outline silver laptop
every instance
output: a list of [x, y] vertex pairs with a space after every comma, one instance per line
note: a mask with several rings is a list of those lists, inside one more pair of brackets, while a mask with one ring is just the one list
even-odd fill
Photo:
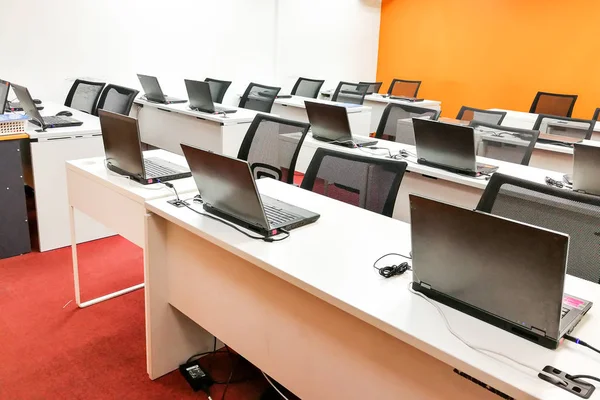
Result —
[[556, 348], [564, 335], [570, 333], [592, 306], [592, 302], [564, 293], [569, 241], [568, 235], [489, 214], [465, 209], [414, 195], [409, 195], [411, 214], [413, 288], [433, 299], [514, 334], [548, 348]]
[[573, 174], [571, 179], [568, 175], [564, 177], [567, 182], [572, 179], [573, 190], [579, 191], [590, 194], [600, 195], [600, 142], [598, 145], [594, 144], [575, 143], [573, 146], [574, 150], [573, 159]]
[[237, 112], [237, 109], [228, 108], [216, 105], [215, 104], [212, 99], [209, 82], [191, 80], [185, 79], [186, 90], [188, 91], [189, 105], [190, 109], [197, 111], [214, 114], [228, 114]]
[[159, 83], [157, 77], [139, 74], [137, 76], [144, 91], [146, 100], [158, 103], [167, 104], [186, 103], [187, 101], [183, 99], [176, 98], [165, 95], [162, 90]]

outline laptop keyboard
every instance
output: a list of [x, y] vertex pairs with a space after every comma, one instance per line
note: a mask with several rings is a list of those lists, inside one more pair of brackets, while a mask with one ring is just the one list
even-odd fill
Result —
[[569, 312], [569, 308], [563, 307], [562, 306], [561, 314], [561, 318], [565, 318], [563, 317]]
[[180, 172], [163, 166], [155, 163], [149, 159], [144, 159], [144, 163], [146, 175], [146, 178], [164, 177], [179, 174]]
[[292, 221], [297, 220], [299, 216], [295, 214], [285, 211], [277, 207], [270, 205], [265, 204], [264, 208], [267, 219], [270, 225], [274, 226], [275, 225], [282, 225]]
[[47, 116], [42, 118], [45, 125], [55, 125], [63, 123], [70, 122], [69, 120], [59, 116]]

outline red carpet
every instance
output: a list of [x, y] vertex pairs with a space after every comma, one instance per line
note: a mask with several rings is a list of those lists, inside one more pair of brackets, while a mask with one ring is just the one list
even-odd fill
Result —
[[[78, 309], [73, 301], [64, 308], [64, 304], [74, 299], [70, 247], [45, 253], [34, 253], [0, 261], [0, 399], [202, 399], [207, 397], [201, 393], [194, 393], [177, 371], [155, 381], [148, 379], [145, 362], [144, 291], [140, 290], [85, 309]], [[83, 301], [142, 282], [143, 278], [142, 250], [119, 237], [113, 237], [78, 246]], [[236, 368], [236, 376], [251, 375], [259, 378], [229, 386], [225, 400], [258, 399], [267, 384], [250, 366]], [[229, 358], [225, 354], [215, 356], [210, 368], [217, 380], [226, 380], [229, 373]], [[211, 387], [213, 400], [220, 400], [224, 384]]]

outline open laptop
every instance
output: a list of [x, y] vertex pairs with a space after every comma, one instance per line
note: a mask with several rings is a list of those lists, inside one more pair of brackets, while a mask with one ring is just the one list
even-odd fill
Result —
[[106, 165], [108, 169], [121, 175], [127, 176], [141, 184], [150, 184], [183, 178], [190, 177], [191, 173], [187, 168], [157, 157], [144, 157], [141, 147], [137, 119], [99, 109], [99, 116], [106, 157]]
[[182, 149], [188, 163], [204, 204], [204, 210], [219, 217], [256, 232], [267, 237], [279, 234], [282, 229], [286, 231], [306, 225], [316, 221], [320, 215], [258, 193], [258, 191], [248, 163], [245, 161], [214, 153], [187, 145], [181, 144]]
[[409, 198], [411, 214], [413, 289], [437, 301], [526, 339], [548, 348], [555, 349], [564, 335], [570, 333], [593, 305], [589, 301], [564, 293], [569, 237], [565, 234], [526, 224], [482, 212], [469, 210], [410, 194]]
[[139, 74], [136, 74], [144, 91], [146, 100], [158, 103], [167, 104], [186, 103], [187, 101], [183, 99], [176, 98], [165, 95], [162, 90], [156, 77]]
[[589, 144], [579, 143], [574, 143], [573, 164], [573, 176], [565, 175], [565, 181], [572, 185], [573, 190], [579, 191], [590, 194], [600, 195], [600, 146], [589, 142]]
[[42, 117], [27, 88], [12, 83], [12, 87], [26, 115], [30, 118], [30, 122], [41, 127], [43, 131], [48, 128], [60, 128], [77, 126], [81, 126], [83, 122], [71, 117], [63, 116], [48, 116]]
[[488, 175], [496, 171], [498, 167], [476, 162], [475, 137], [474, 129], [470, 127], [423, 119], [413, 118], [413, 123], [418, 164], [444, 169], [456, 173], [473, 176]]
[[209, 82], [191, 80], [185, 79], [185, 83], [189, 99], [189, 105], [190, 109], [197, 111], [214, 114], [233, 113], [237, 112], [237, 109], [228, 108], [215, 105], [212, 99]]
[[365, 147], [377, 145], [377, 141], [366, 139], [361, 139], [352, 135], [346, 107], [315, 102], [305, 101], [306, 110], [312, 131], [312, 135], [315, 139], [346, 147]]
[[0, 114], [2, 114], [9, 110], [8, 103], [8, 97], [10, 89], [10, 83], [6, 81], [0, 79]]

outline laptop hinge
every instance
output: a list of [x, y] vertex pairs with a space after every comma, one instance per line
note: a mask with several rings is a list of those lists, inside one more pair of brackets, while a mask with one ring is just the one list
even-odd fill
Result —
[[532, 326], [531, 329], [533, 332], [541, 336], [546, 336], [546, 331], [544, 330], [542, 330]]

